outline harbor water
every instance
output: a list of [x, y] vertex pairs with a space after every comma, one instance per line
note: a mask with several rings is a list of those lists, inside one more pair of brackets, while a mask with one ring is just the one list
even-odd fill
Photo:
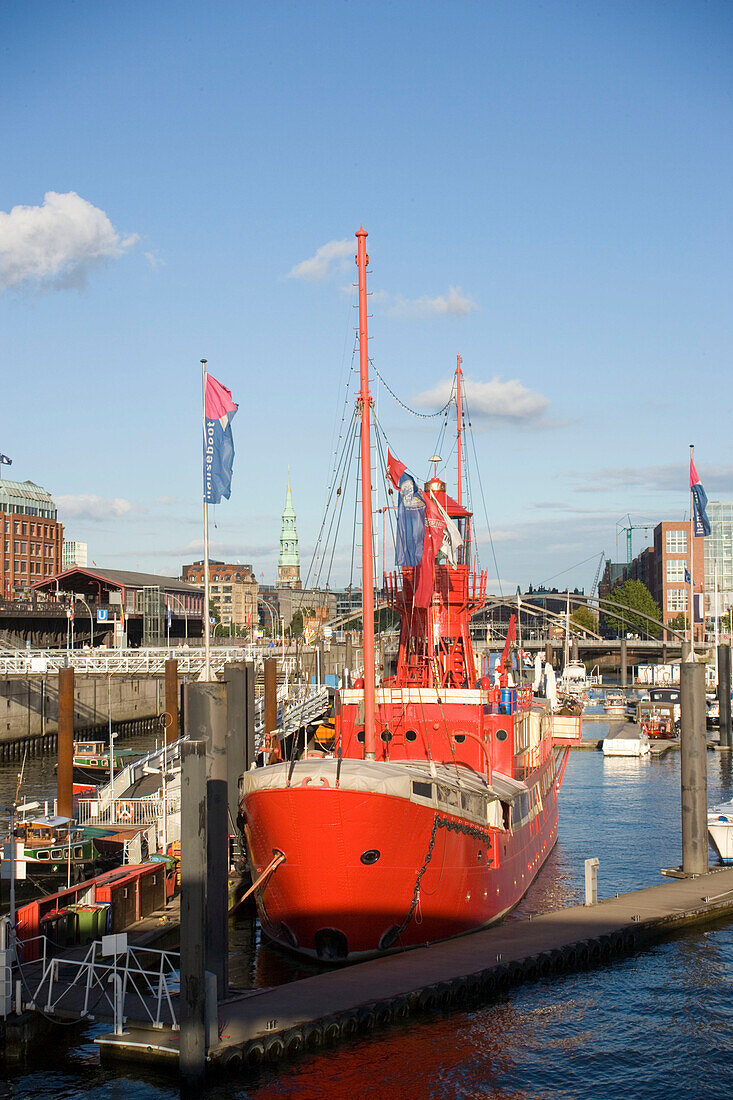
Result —
[[[672, 1094], [677, 1099], [733, 1096], [733, 921], [704, 929], [694, 929], [601, 968], [527, 984], [473, 1010], [410, 1021], [372, 1036], [287, 1063], [210, 1082], [204, 1100], [262, 1100], [294, 1096], [306, 1100], [347, 1100], [368, 1092], [381, 1100], [472, 1100], [476, 1098], [615, 1098], [653, 1100]], [[605, 759], [599, 751], [571, 752], [561, 793], [559, 841], [542, 872], [510, 920], [582, 901], [585, 858], [599, 857], [599, 897], [661, 883], [659, 868], [680, 865], [680, 765], [677, 751], [652, 759]], [[175, 1081], [142, 1068], [114, 1072], [100, 1066], [93, 1037], [105, 1028], [93, 1024], [82, 1031], [64, 1031], [25, 1064], [6, 1067], [5, 1083], [0, 1081], [0, 1100], [68, 1100], [77, 1099], [170, 1100], [180, 1094]], [[232, 930], [231, 980], [241, 986], [275, 986], [312, 971], [262, 943], [251, 921], [242, 920]], [[733, 763], [729, 754], [709, 752], [708, 757], [709, 803], [733, 797]], [[4, 765], [0, 788], [5, 799], [16, 766]], [[603, 736], [607, 726], [597, 721], [586, 730], [595, 740]]]

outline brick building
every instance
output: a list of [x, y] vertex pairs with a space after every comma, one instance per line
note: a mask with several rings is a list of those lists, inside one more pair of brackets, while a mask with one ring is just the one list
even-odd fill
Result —
[[3, 540], [0, 558], [0, 594], [8, 600], [26, 591], [36, 582], [60, 572], [62, 565], [63, 539], [63, 525], [58, 522], [56, 506], [50, 494], [40, 486], [31, 481], [19, 482], [0, 479], [0, 533]]
[[[232, 564], [219, 561], [209, 561], [211, 603], [216, 606], [222, 624], [246, 628], [256, 626], [258, 621], [257, 614], [259, 586], [252, 569], [251, 565]], [[204, 587], [204, 562], [202, 560], [183, 566], [182, 575], [184, 581], [200, 587]]]
[[[608, 563], [599, 590], [600, 597], [607, 596], [612, 586], [630, 579], [640, 580], [645, 584], [660, 608], [663, 622], [668, 623], [682, 613], [689, 619], [690, 586], [685, 574], [690, 571], [689, 521], [662, 521], [654, 529], [652, 546], [646, 548], [628, 564]], [[695, 615], [695, 640], [703, 641], [703, 611], [705, 584], [705, 538], [695, 535], [693, 550], [693, 586], [696, 606]], [[673, 636], [665, 632], [665, 640], [671, 640]]]

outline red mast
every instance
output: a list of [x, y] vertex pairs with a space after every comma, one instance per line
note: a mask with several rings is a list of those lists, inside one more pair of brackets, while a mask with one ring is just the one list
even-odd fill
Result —
[[462, 507], [462, 433], [461, 418], [462, 414], [461, 397], [461, 381], [462, 373], [461, 368], [462, 360], [459, 353], [457, 357], [456, 379], [457, 387], [456, 395], [457, 411], [457, 460], [458, 470], [457, 501], [458, 505]]
[[375, 759], [375, 686], [374, 631], [373, 554], [370, 425], [371, 400], [369, 386], [366, 271], [368, 260], [366, 249], [367, 232], [362, 225], [356, 235], [358, 242], [357, 262], [358, 274], [360, 367], [361, 386], [358, 399], [361, 413], [362, 538], [364, 689], [364, 759]]

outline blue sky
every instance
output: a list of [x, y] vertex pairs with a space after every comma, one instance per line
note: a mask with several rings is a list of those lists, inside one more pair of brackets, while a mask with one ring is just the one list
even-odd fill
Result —
[[[493, 587], [545, 582], [589, 587], [601, 550], [616, 558], [616, 521], [629, 512], [635, 524], [682, 516], [688, 506], [686, 461], [690, 441], [710, 499], [733, 498], [731, 276], [733, 9], [726, 2], [259, 3], [9, 3], [0, 10], [0, 148], [0, 315], [4, 352], [0, 450], [15, 460], [7, 475], [34, 479], [54, 493], [69, 537], [85, 540], [99, 565], [173, 573], [201, 553], [200, 358], [241, 405], [233, 426], [237, 451], [232, 499], [216, 509], [212, 553], [253, 563], [258, 575], [273, 580], [288, 465], [305, 559], [317, 537], [352, 356], [354, 270], [348, 244], [362, 220], [369, 232], [372, 356], [377, 369], [405, 403], [426, 412], [441, 395], [460, 351], [469, 383], [476, 448], [498, 567], [489, 552], [481, 494], [474, 494], [482, 560]], [[405, 413], [380, 389], [379, 416], [398, 454], [420, 475], [435, 447], [436, 424]], [[349, 581], [348, 531], [334, 557], [333, 584]]]

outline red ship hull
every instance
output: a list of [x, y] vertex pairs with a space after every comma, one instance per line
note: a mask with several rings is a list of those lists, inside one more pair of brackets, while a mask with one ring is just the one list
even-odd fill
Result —
[[[323, 960], [351, 960], [461, 935], [500, 919], [519, 902], [547, 858], [557, 838], [557, 792], [552, 755], [546, 760], [544, 798], [537, 789], [532, 815], [509, 831], [486, 826], [476, 819], [442, 809], [435, 798], [432, 805], [377, 791], [334, 788], [335, 760], [299, 760], [290, 787], [256, 789], [257, 771], [241, 801], [254, 878], [263, 872], [278, 850], [286, 858], [255, 893], [263, 931], [279, 944]], [[446, 792], [447, 788], [435, 784], [434, 790]]]

